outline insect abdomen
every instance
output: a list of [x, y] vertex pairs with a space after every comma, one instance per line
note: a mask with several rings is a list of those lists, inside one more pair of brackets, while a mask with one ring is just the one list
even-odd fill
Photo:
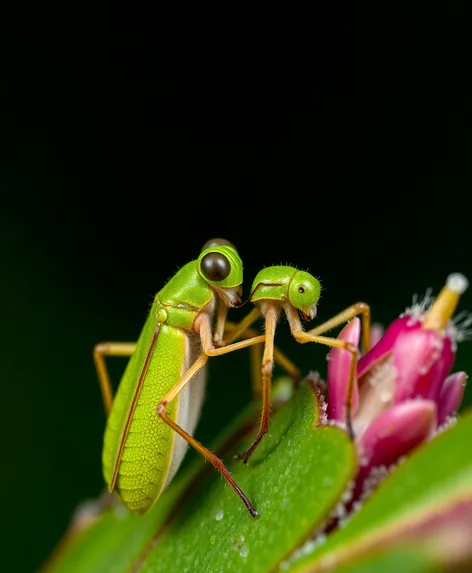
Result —
[[[167, 393], [181, 377], [182, 372], [188, 368], [189, 356], [189, 342], [187, 332], [161, 324], [159, 333], [146, 375], [140, 388], [136, 387], [140, 372], [131, 362], [123, 377], [108, 420], [104, 443], [103, 460], [105, 479], [110, 484], [116, 462], [118, 464], [115, 490], [130, 509], [140, 513], [147, 511], [155, 502], [163, 490], [173, 457], [175, 434], [157, 415], [156, 407], [163, 395]], [[170, 403], [167, 410], [168, 415], [174, 419], [178, 418], [178, 408], [181, 397], [179, 396]], [[137, 360], [141, 368], [144, 361], [142, 356], [133, 356], [131, 360]], [[133, 392], [130, 396], [130, 377], [134, 377]], [[130, 404], [135, 402], [134, 413], [130, 414]]]

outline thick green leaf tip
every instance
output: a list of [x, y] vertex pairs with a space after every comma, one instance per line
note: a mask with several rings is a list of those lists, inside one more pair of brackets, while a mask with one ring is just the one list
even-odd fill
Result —
[[[248, 466], [232, 459], [233, 454], [244, 450], [250, 442], [255, 430], [224, 456], [230, 470], [242, 488], [256, 505], [260, 515], [255, 519], [251, 517], [239, 499], [220, 476], [200, 460], [180, 474], [165, 492], [154, 509], [142, 518], [122, 509], [109, 511], [70, 542], [43, 573], [129, 573], [133, 571], [181, 573], [185, 571], [265, 572], [278, 567], [280, 563], [322, 525], [333, 511], [354, 475], [356, 464], [355, 450], [347, 435], [336, 427], [317, 426], [319, 410], [312, 386], [304, 386], [272, 418], [270, 431], [252, 457]], [[207, 478], [182, 502], [186, 490], [202, 469], [206, 471]], [[231, 429], [235, 433], [242, 423], [241, 418]]]

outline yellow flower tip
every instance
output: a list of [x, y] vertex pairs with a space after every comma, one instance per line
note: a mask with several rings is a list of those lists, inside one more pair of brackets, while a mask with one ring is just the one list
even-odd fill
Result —
[[469, 283], [468, 279], [464, 275], [460, 273], [452, 273], [447, 277], [446, 286], [448, 289], [461, 295], [467, 290]]
[[437, 331], [441, 331], [445, 329], [449, 321], [452, 317], [458, 304], [460, 297], [468, 287], [468, 279], [463, 275], [459, 273], [453, 273], [448, 276], [445, 285], [435, 300], [427, 313], [423, 323], [423, 327], [429, 329]]

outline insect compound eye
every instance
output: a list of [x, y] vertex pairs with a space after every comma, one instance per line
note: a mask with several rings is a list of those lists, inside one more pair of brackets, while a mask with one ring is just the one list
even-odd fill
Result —
[[230, 273], [231, 269], [230, 263], [226, 256], [218, 252], [209, 252], [201, 259], [201, 270], [203, 275], [210, 281], [220, 281], [226, 279]]
[[301, 294], [303, 294], [305, 291], [305, 287], [303, 286], [299, 286], [298, 288], [298, 292]]
[[202, 250], [202, 251], [214, 246], [227, 246], [235, 248], [234, 247], [234, 245], [229, 241], [225, 239], [221, 238], [215, 238], [208, 241], [203, 245]]

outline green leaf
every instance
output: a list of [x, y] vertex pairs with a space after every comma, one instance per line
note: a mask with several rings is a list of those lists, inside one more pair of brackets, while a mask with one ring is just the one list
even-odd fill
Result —
[[419, 448], [385, 480], [359, 510], [345, 525], [329, 535], [325, 543], [318, 545], [311, 554], [292, 562], [289, 572], [306, 573], [332, 572], [335, 566], [352, 561], [358, 556], [379, 548], [417, 539], [419, 549], [429, 540], [429, 553], [440, 561], [457, 558], [457, 554], [469, 552], [472, 535], [472, 456], [470, 452], [470, 437], [472, 433], [472, 412], [468, 412], [458, 423]]
[[[152, 510], [143, 516], [136, 515], [130, 511], [113, 495], [104, 495], [94, 502], [85, 502], [85, 505], [95, 505], [95, 515], [84, 524], [77, 523], [77, 518], [73, 519], [71, 526], [57, 546], [49, 559], [41, 569], [41, 573], [80, 573], [86, 571], [90, 573], [126, 573], [139, 558], [143, 550], [161, 528], [165, 526], [175, 507], [179, 505], [197, 483], [211, 473], [212, 469], [207, 463], [205, 467], [200, 457], [196, 457], [186, 468], [177, 475]], [[250, 404], [215, 440], [213, 444], [213, 450], [224, 450], [226, 444], [230, 443], [240, 434], [245, 432], [259, 413], [254, 404]]]
[[443, 570], [426, 552], [411, 548], [396, 548], [393, 550], [389, 550], [382, 552], [377, 552], [363, 557], [350, 564], [343, 565], [334, 569], [331, 573], [378, 573], [381, 571], [383, 573], [439, 573]]
[[[317, 426], [319, 410], [312, 387], [304, 386], [272, 418], [269, 436], [265, 437], [246, 467], [227, 452], [225, 459], [231, 472], [259, 511], [259, 518], [252, 518], [226, 482], [213, 470], [203, 483], [194, 483], [203, 465], [201, 461], [176, 477], [154, 508], [146, 516], [138, 517], [127, 511], [109, 511], [71, 540], [45, 570], [49, 572], [86, 573], [138, 571], [147, 572], [163, 571], [181, 573], [186, 571], [265, 572], [276, 566], [329, 517], [353, 477], [356, 466], [355, 451], [347, 435], [335, 426]], [[243, 451], [250, 443], [255, 434], [254, 430], [232, 451]], [[239, 420], [232, 428], [233, 434], [241, 424]], [[192, 495], [187, 495], [190, 486]]]

